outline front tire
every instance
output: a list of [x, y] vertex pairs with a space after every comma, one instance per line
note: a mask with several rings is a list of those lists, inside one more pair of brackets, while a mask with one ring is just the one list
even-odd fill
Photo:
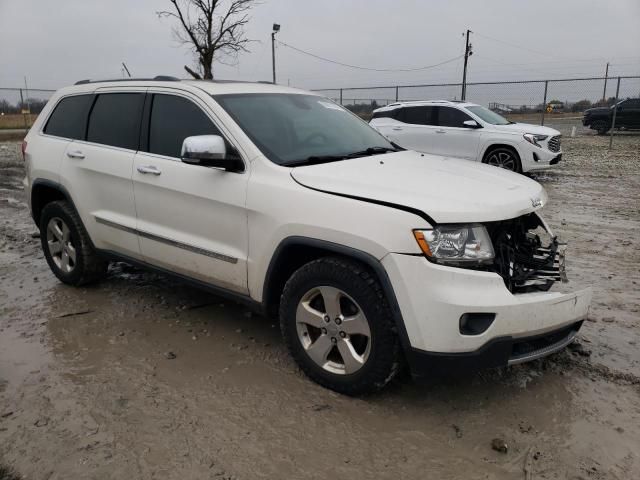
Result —
[[522, 168], [520, 158], [518, 154], [514, 149], [506, 147], [493, 147], [495, 148], [490, 148], [484, 156], [483, 163], [491, 165], [518, 173], [522, 173]]
[[290, 353], [307, 376], [322, 386], [347, 395], [359, 395], [378, 391], [394, 378], [400, 369], [402, 357], [401, 348], [390, 308], [379, 283], [371, 273], [359, 263], [336, 257], [326, 257], [311, 262], [298, 269], [287, 282], [282, 293], [280, 308], [280, 318], [282, 334]]
[[106, 274], [109, 262], [98, 256], [92, 246], [87, 233], [76, 210], [66, 201], [56, 201], [48, 204], [43, 209], [40, 220], [40, 235], [42, 248], [47, 262], [58, 279], [67, 284], [77, 286], [95, 282], [103, 278]]
[[595, 120], [591, 125], [591, 129], [596, 130], [599, 136], [600, 135], [604, 135], [608, 132], [610, 128], [608, 124], [603, 120]]

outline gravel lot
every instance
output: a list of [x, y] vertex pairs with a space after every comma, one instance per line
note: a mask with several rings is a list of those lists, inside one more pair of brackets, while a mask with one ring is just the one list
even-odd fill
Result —
[[[17, 143], [0, 143], [0, 463], [12, 467], [26, 479], [115, 478], [167, 479], [342, 478], [498, 478], [640, 479], [640, 237], [640, 135], [620, 134], [611, 153], [607, 149], [609, 139], [588, 134], [564, 139], [565, 159], [558, 169], [534, 177], [546, 186], [551, 200], [544, 212], [551, 225], [568, 244], [569, 289], [593, 286], [594, 300], [589, 318], [572, 348], [542, 361], [424, 386], [403, 378], [381, 394], [359, 399], [341, 397], [306, 380], [288, 357], [273, 320], [252, 315], [242, 307], [121, 263], [113, 265], [108, 279], [96, 287], [76, 289], [62, 285], [51, 274], [43, 258], [21, 185], [23, 170]], [[506, 454], [491, 448], [494, 438], [507, 443]]]

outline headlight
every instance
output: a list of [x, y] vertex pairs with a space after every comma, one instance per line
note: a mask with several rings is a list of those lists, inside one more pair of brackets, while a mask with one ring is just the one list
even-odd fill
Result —
[[538, 142], [546, 140], [549, 137], [546, 135], [539, 135], [527, 133], [523, 135], [524, 139], [530, 143], [538, 147], [542, 148], [542, 147]]
[[495, 256], [491, 240], [484, 226], [477, 224], [469, 225], [444, 225], [428, 230], [413, 230], [414, 236], [422, 251], [429, 260], [438, 263], [454, 265], [484, 264], [491, 263]]

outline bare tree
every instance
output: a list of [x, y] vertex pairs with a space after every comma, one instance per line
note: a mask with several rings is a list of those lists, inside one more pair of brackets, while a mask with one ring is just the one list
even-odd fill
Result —
[[213, 61], [223, 62], [227, 60], [235, 61], [239, 53], [248, 51], [247, 45], [254, 40], [246, 39], [244, 29], [250, 18], [247, 12], [259, 2], [255, 0], [230, 0], [226, 9], [227, 2], [220, 0], [169, 0], [173, 6], [173, 10], [156, 12], [160, 18], [172, 18], [178, 21], [178, 25], [173, 30], [175, 37], [182, 43], [191, 47], [195, 53], [198, 63], [197, 72], [185, 65], [185, 70], [196, 79], [213, 79]]

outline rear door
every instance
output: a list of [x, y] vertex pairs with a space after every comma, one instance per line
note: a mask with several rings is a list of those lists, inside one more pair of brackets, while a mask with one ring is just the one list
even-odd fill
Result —
[[[248, 172], [238, 173], [183, 163], [180, 157], [182, 142], [188, 136], [212, 134], [230, 138], [216, 125], [212, 111], [201, 99], [190, 94], [160, 90], [149, 93], [147, 100], [149, 108], [145, 108], [145, 128], [140, 152], [136, 155], [133, 175], [137, 217], [137, 229], [140, 236], [141, 252], [148, 263], [241, 293], [247, 293], [247, 268], [248, 234], [246, 204]], [[227, 153], [233, 149], [232, 144], [227, 140]]]
[[434, 107], [430, 106], [408, 106], [402, 108], [396, 117], [398, 121], [397, 124], [392, 126], [389, 133], [388, 138], [403, 147], [409, 149], [429, 153], [433, 153], [433, 137], [435, 129], [434, 122]]
[[136, 258], [140, 257], [138, 239], [135, 232], [136, 218], [132, 179], [133, 158], [138, 147], [142, 111], [145, 96], [144, 89], [126, 88], [113, 89], [105, 88], [96, 91], [88, 116], [87, 126], [82, 138], [68, 143], [62, 164], [61, 182], [71, 194], [85, 226], [96, 247]]
[[640, 128], [640, 99], [628, 99], [621, 103], [618, 107], [616, 123], [619, 126], [630, 128]]
[[445, 106], [437, 106], [437, 125], [434, 130], [432, 153], [445, 156], [449, 156], [472, 160], [476, 160], [477, 158], [481, 129], [466, 128], [463, 124], [465, 120], [474, 120], [464, 112], [456, 108]]

